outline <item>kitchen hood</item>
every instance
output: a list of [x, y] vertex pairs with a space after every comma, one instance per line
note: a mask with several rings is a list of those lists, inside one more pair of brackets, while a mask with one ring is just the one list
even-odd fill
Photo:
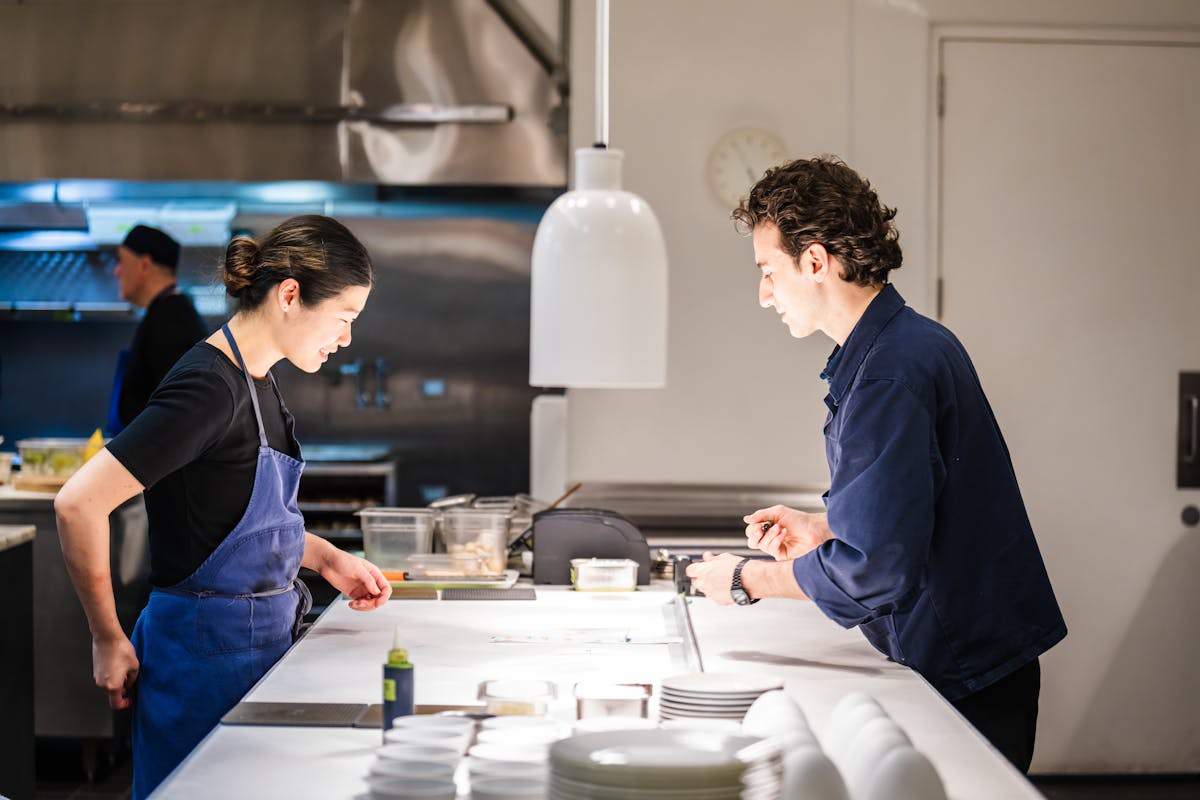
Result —
[[77, 179], [262, 182], [303, 180], [400, 186], [561, 187], [566, 184], [566, 79], [561, 50], [539, 18], [565, 28], [566, 3], [561, 0], [169, 0], [41, 0], [31, 3], [0, 3], [0, 181], [19, 182]]

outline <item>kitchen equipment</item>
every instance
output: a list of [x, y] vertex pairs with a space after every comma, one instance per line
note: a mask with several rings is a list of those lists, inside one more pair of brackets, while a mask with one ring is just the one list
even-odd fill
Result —
[[15, 454], [11, 452], [0, 452], [0, 486], [5, 484], [11, 479], [12, 465]]
[[630, 559], [579, 558], [571, 560], [571, 582], [576, 591], [635, 591], [637, 582], [638, 563]]
[[382, 570], [404, 570], [406, 556], [416, 553], [428, 553], [431, 549], [433, 534], [437, 519], [435, 512], [421, 508], [367, 508], [357, 512], [362, 527], [365, 557]]
[[441, 513], [441, 538], [449, 555], [464, 554], [480, 558], [484, 572], [495, 575], [503, 572], [506, 566], [509, 529], [509, 513], [507, 508], [493, 510], [486, 508], [446, 508]]
[[590, 682], [575, 684], [574, 693], [576, 701], [576, 715], [578, 719], [593, 717], [626, 717], [643, 718], [647, 716], [647, 709], [652, 687], [648, 684], [611, 684]]
[[631, 521], [619, 514], [602, 509], [557, 508], [538, 512], [533, 517], [532, 531], [534, 559], [533, 570], [534, 583], [549, 584], [567, 584], [570, 580], [570, 564], [572, 559], [580, 558], [631, 559], [637, 563], [637, 585], [649, 584], [650, 570], [649, 549], [642, 534]]
[[500, 679], [483, 681], [478, 687], [478, 698], [486, 702], [488, 712], [499, 715], [513, 715], [542, 716], [547, 713], [550, 704], [556, 696], [556, 687], [552, 681], [533, 679]]
[[57, 491], [85, 461], [85, 453], [89, 440], [85, 438], [32, 438], [16, 441], [21, 460], [21, 470], [12, 481], [16, 488], [34, 491]]

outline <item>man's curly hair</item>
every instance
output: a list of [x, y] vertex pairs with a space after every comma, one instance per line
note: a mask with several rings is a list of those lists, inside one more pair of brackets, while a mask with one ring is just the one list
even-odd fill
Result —
[[813, 159], [793, 161], [768, 170], [731, 214], [742, 233], [750, 233], [759, 224], [772, 223], [779, 229], [782, 249], [796, 261], [811, 244], [819, 243], [843, 264], [842, 279], [863, 286], [885, 284], [889, 272], [901, 266], [902, 258], [898, 232], [892, 221], [897, 209], [884, 206], [868, 182], [835, 156], [822, 156]]

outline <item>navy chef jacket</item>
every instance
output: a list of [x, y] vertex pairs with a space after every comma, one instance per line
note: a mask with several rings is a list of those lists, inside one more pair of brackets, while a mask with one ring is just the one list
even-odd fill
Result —
[[841, 348], [836, 348], [823, 375], [829, 382], [825, 435], [831, 482], [826, 498], [829, 526], [835, 538], [793, 561], [793, 573], [801, 589], [832, 619], [845, 627], [859, 626], [870, 643], [891, 659], [915, 669], [948, 699], [956, 700], [989, 686], [1035, 658], [1066, 636], [1066, 629], [1027, 515], [1005, 442], [965, 349], [948, 329], [910, 309], [892, 285], [883, 286]]

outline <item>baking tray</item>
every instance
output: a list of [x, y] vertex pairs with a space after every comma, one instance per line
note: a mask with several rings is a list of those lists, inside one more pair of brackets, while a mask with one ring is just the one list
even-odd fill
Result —
[[221, 723], [234, 725], [337, 727], [352, 727], [367, 708], [366, 703], [314, 703], [292, 702], [260, 702], [242, 701], [222, 717]]
[[415, 578], [402, 581], [392, 581], [393, 590], [404, 587], [431, 587], [435, 589], [460, 588], [501, 589], [509, 589], [514, 586], [518, 578], [518, 570], [505, 570], [503, 575], [492, 577], [471, 576], [427, 578]]
[[530, 587], [510, 588], [506, 589], [473, 587], [467, 588], [450, 587], [443, 590], [441, 594], [441, 600], [536, 600], [535, 590]]

